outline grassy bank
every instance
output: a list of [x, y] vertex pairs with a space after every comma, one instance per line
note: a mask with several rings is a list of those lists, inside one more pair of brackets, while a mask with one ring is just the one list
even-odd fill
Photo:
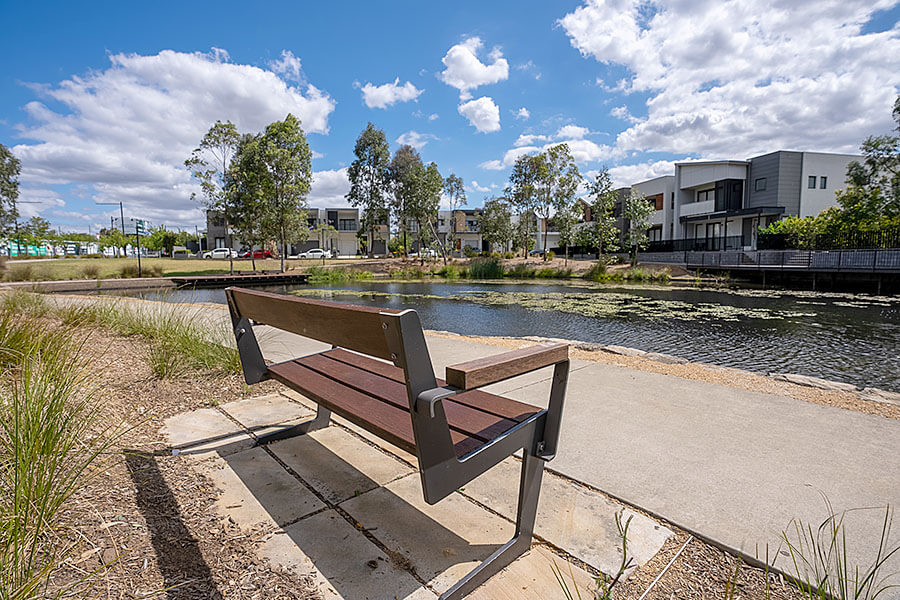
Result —
[[478, 257], [465, 264], [451, 263], [439, 267], [435, 266], [425, 267], [416, 266], [393, 270], [389, 274], [391, 278], [408, 279], [441, 278], [450, 280], [463, 279], [483, 280], [508, 278], [513, 279], [584, 279], [597, 282], [634, 282], [667, 283], [671, 277], [668, 269], [654, 270], [639, 267], [627, 268], [609, 269], [602, 263], [595, 263], [585, 274], [575, 274], [572, 268], [544, 266], [539, 263], [535, 265], [524, 263], [506, 264], [498, 258]]
[[[116, 258], [76, 259], [50, 259], [33, 262], [10, 261], [6, 263], [6, 274], [0, 274], [5, 281], [38, 281], [84, 279], [137, 278], [137, 260], [132, 258]], [[228, 260], [212, 259], [189, 259], [179, 260], [167, 258], [144, 258], [141, 262], [143, 277], [206, 275], [229, 273], [229, 264]], [[275, 259], [256, 260], [256, 270], [280, 270], [280, 261]], [[290, 260], [286, 262], [287, 269], [312, 265], [321, 265], [321, 260]], [[252, 262], [248, 259], [234, 260], [235, 271], [252, 271]], [[325, 264], [337, 264], [338, 260], [328, 260]]]

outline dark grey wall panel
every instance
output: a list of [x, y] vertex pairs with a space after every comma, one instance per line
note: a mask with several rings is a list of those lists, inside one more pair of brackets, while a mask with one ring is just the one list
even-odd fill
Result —
[[780, 163], [779, 170], [778, 201], [777, 206], [785, 206], [785, 215], [799, 215], [800, 207], [800, 193], [802, 166], [802, 152], [779, 152]]
[[[751, 159], [747, 185], [749, 189], [747, 207], [751, 208], [775, 206], [777, 202], [779, 182], [779, 168], [780, 164], [779, 153], [776, 152]], [[762, 191], [756, 191], [756, 181], [762, 178], [766, 179], [766, 189]]]

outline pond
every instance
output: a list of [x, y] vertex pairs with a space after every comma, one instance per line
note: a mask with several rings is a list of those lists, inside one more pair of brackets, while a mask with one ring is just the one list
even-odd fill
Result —
[[[596, 284], [456, 282], [407, 282], [370, 280], [300, 286], [273, 286], [270, 291], [367, 305], [417, 309], [425, 328], [481, 336], [543, 336], [625, 346], [676, 355], [684, 358], [754, 371], [798, 373], [900, 392], [900, 298], [773, 290], [714, 290], [667, 286], [613, 286]], [[120, 293], [173, 302], [224, 302], [223, 290], [130, 291]]]

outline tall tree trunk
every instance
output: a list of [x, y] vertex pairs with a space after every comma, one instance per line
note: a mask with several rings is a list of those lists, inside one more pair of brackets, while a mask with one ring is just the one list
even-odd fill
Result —
[[232, 254], [231, 250], [232, 242], [229, 225], [227, 218], [224, 219], [225, 223], [226, 245], [228, 250], [229, 262], [229, 272], [232, 276], [234, 273], [234, 267]]
[[281, 248], [280, 259], [281, 273], [285, 272], [285, 265], [286, 243], [286, 239], [284, 227], [283, 222], [280, 228]]
[[375, 237], [374, 233], [375, 233], [374, 227], [370, 227], [370, 236], [368, 242], [367, 254], [369, 258], [374, 258], [374, 245]]

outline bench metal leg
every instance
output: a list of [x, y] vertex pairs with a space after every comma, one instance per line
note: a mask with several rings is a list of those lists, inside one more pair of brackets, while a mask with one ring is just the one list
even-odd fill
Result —
[[460, 600], [473, 591], [491, 577], [510, 564], [517, 558], [530, 549], [537, 510], [544, 464], [544, 460], [532, 455], [526, 451], [521, 472], [515, 536], [441, 596], [439, 600]]
[[316, 417], [312, 419], [285, 429], [275, 431], [261, 436], [257, 436], [257, 446], [309, 433], [313, 431], [327, 427], [330, 422], [331, 411], [318, 404]]

